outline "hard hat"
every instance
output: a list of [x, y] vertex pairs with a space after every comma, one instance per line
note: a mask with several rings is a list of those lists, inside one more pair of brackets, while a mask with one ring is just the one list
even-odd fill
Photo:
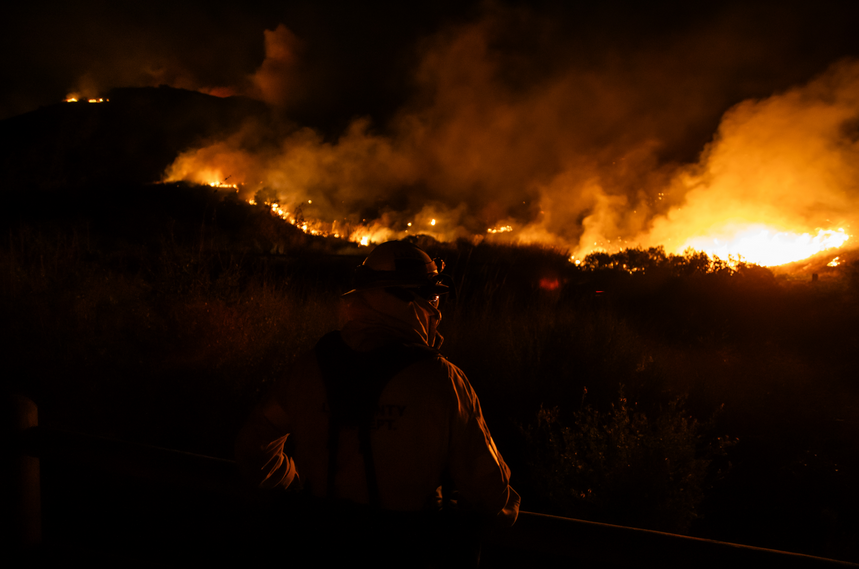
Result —
[[372, 288], [398, 288], [417, 289], [426, 294], [441, 295], [449, 292], [450, 277], [441, 273], [445, 264], [439, 259], [433, 259], [420, 248], [406, 241], [390, 241], [378, 245], [355, 271], [355, 288], [344, 294], [349, 294], [357, 290]]

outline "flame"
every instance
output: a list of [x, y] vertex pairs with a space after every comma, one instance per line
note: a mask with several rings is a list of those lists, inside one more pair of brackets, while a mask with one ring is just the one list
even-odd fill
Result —
[[237, 184], [229, 184], [225, 182], [217, 181], [212, 181], [205, 184], [211, 187], [220, 188], [229, 188], [233, 189], [238, 190], [239, 188]]
[[[77, 102], [81, 100], [80, 96], [76, 94], [67, 96], [64, 100], [64, 102], [73, 103]], [[100, 103], [109, 102], [109, 99], [105, 98], [87, 98], [85, 102], [92, 103]]]
[[[719, 230], [687, 239], [674, 251], [679, 255], [690, 249], [707, 253], [711, 257], [722, 259], [733, 265], [741, 261], [766, 266], [776, 266], [798, 261], [827, 250], [839, 248], [851, 238], [844, 228], [832, 229], [817, 229], [815, 233], [799, 233], [763, 224], [745, 224], [738, 227], [727, 224]], [[440, 220], [432, 216], [433, 208], [427, 208], [413, 220], [401, 224], [402, 230], [395, 229], [393, 221], [390, 217], [356, 225], [346, 221], [330, 222], [307, 217], [297, 209], [291, 212], [278, 202], [265, 201], [264, 205], [269, 207], [272, 214], [295, 226], [309, 235], [340, 238], [366, 246], [404, 237], [411, 233], [413, 227], [423, 228], [423, 233], [443, 241], [452, 240], [443, 233], [436, 233], [432, 230], [440, 224]], [[206, 185], [217, 188], [229, 188], [241, 193], [244, 188], [241, 184], [227, 183], [229, 176], [222, 181], [208, 181]], [[512, 224], [487, 228], [487, 234], [515, 233]], [[612, 247], [612, 240], [606, 240], [602, 243], [595, 241], [589, 251], [606, 250], [604, 246]], [[569, 262], [579, 266], [582, 262], [580, 253], [569, 256]], [[628, 247], [625, 240], [617, 239], [613, 249]], [[828, 266], [835, 267], [841, 262], [836, 256]], [[246, 198], [246, 202], [252, 205], [259, 205], [255, 198]], [[479, 235], [472, 235], [471, 239], [476, 242], [483, 238]], [[312, 205], [313, 199], [308, 199], [305, 204]], [[536, 242], [542, 242], [538, 234]]]
[[[776, 266], [802, 260], [820, 252], [840, 247], [852, 237], [842, 228], [835, 230], [817, 229], [816, 234], [790, 232], [762, 224], [747, 224], [739, 228], [726, 227], [709, 235], [689, 238], [675, 251], [678, 255], [690, 249], [702, 251], [715, 258], [725, 260], [734, 265], [740, 261], [766, 266]], [[404, 237], [410, 232], [414, 222], [410, 221], [404, 224], [405, 230], [398, 231], [388, 226], [381, 220], [377, 220], [368, 225], [353, 226], [346, 222], [329, 222], [305, 217], [300, 213], [288, 211], [277, 202], [265, 202], [271, 213], [311, 235], [340, 238], [366, 246]], [[239, 184], [228, 184], [225, 180], [208, 182], [209, 187], [241, 189]], [[512, 233], [514, 228], [510, 225], [486, 229], [489, 234]], [[422, 224], [419, 220], [416, 225], [425, 227], [428, 231], [439, 223], [435, 217], [425, 218]], [[569, 262], [579, 266], [583, 261], [575, 254], [569, 257]], [[840, 259], [836, 256], [828, 266], [837, 267]], [[248, 198], [247, 203], [257, 205], [255, 198]], [[603, 250], [597, 242], [592, 250]], [[540, 283], [543, 288], [553, 289], [547, 284]], [[443, 240], [443, 236], [433, 234], [432, 236]], [[309, 198], [306, 203], [313, 204]]]
[[[277, 202], [267, 202], [261, 205], [268, 207], [271, 213], [289, 223], [307, 234], [316, 236], [340, 238], [366, 246], [406, 236], [394, 231], [378, 223], [354, 227], [347, 223], [334, 221], [329, 223], [318, 219], [305, 218], [298, 208], [294, 211], [290, 211]], [[231, 187], [241, 191], [238, 185], [222, 184], [216, 187]], [[246, 200], [250, 205], [259, 205], [255, 199], [251, 198]], [[306, 201], [310, 204], [311, 200]], [[214, 186], [217, 184], [208, 184]]]
[[827, 266], [832, 267], [836, 267], [840, 265], [841, 263], [838, 256], [837, 256], [831, 260], [827, 265]]
[[710, 256], [726, 260], [734, 258], [763, 266], [777, 266], [801, 260], [823, 251], [842, 246], [850, 237], [843, 228], [836, 230], [817, 229], [817, 234], [782, 231], [760, 224], [756, 224], [739, 229], [729, 236], [718, 236], [696, 237], [689, 239], [677, 250], [678, 254], [689, 248], [705, 252]]
[[[584, 82], [578, 71], [547, 78], [540, 86], [513, 92], [495, 77], [505, 58], [493, 50], [491, 27], [467, 27], [429, 49], [418, 71], [420, 98], [402, 108], [385, 128], [375, 128], [366, 118], [354, 121], [334, 140], [308, 127], [281, 129], [250, 121], [222, 139], [183, 152], [165, 173], [165, 181], [211, 182], [230, 174], [241, 199], [268, 205], [274, 214], [309, 234], [333, 236], [365, 244], [422, 233], [440, 241], [491, 239], [511, 243], [532, 243], [568, 251], [575, 265], [592, 251], [658, 247], [681, 254], [690, 248], [718, 257], [776, 267], [845, 245], [859, 205], [859, 121], [859, 62], [845, 61], [810, 82], [761, 99], [743, 101], [724, 113], [718, 130], [693, 163], [673, 163], [660, 154], [672, 141], [676, 113], [692, 105], [669, 105], [643, 120], [642, 100], [613, 91], [614, 79], [594, 78]], [[286, 29], [266, 33], [266, 62], [253, 81], [267, 101], [286, 99], [292, 84], [288, 80], [301, 49]]]

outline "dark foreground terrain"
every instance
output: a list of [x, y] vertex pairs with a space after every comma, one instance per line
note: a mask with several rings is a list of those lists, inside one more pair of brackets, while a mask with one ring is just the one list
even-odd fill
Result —
[[[420, 245], [446, 260], [457, 290], [443, 305], [444, 354], [466, 372], [480, 396], [488, 424], [510, 466], [524, 509], [848, 560], [859, 561], [859, 384], [859, 264], [854, 260], [830, 269], [821, 264], [814, 282], [803, 271], [779, 275], [758, 266], [731, 268], [698, 255], [672, 256], [658, 250], [592, 255], [581, 268], [570, 264], [564, 254], [546, 249], [467, 243], [441, 244], [422, 239]], [[24, 393], [39, 404], [41, 424], [230, 459], [234, 434], [263, 391], [288, 371], [291, 360], [338, 323], [338, 294], [348, 289], [351, 271], [370, 250], [337, 240], [309, 237], [266, 211], [207, 188], [176, 185], [125, 185], [114, 183], [65, 191], [5, 192], [0, 224], [0, 312], [4, 391]]]

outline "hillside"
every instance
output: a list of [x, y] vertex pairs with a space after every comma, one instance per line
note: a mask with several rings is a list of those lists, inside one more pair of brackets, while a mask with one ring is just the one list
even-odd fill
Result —
[[104, 103], [61, 102], [21, 115], [0, 121], [0, 168], [3, 172], [0, 189], [11, 191], [26, 189], [55, 189], [114, 183], [148, 183], [160, 180], [165, 169], [181, 151], [207, 138], [235, 130], [246, 120], [265, 120], [269, 111], [261, 102], [239, 97], [220, 98], [196, 92], [162, 86], [157, 88], [118, 88], [106, 93]]

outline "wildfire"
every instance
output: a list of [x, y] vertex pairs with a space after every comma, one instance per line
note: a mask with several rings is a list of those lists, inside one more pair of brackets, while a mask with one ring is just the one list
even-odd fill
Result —
[[[229, 188], [233, 189], [238, 190], [238, 184], [229, 184], [224, 181], [223, 182], [219, 181], [212, 181], [207, 184], [208, 186], [216, 188]], [[251, 202], [254, 203], [256, 202]]]
[[[776, 266], [801, 260], [823, 251], [840, 247], [851, 238], [844, 228], [833, 230], [818, 229], [816, 233], [800, 233], [777, 229], [763, 224], [749, 224], [738, 229], [730, 228], [704, 236], [689, 238], [676, 251], [679, 255], [690, 248], [735, 264], [740, 261], [766, 266]], [[327, 222], [305, 217], [299, 204], [292, 212], [278, 203], [265, 201], [272, 213], [310, 235], [345, 239], [365, 246], [403, 237], [413, 232], [413, 221], [402, 224], [403, 230], [396, 230], [390, 226], [398, 224], [389, 220], [375, 220], [369, 225], [357, 225], [342, 221]], [[208, 182], [209, 187], [230, 188], [240, 192], [240, 185], [227, 183], [228, 178], [221, 181]], [[486, 229], [487, 234], [511, 233], [514, 229], [510, 224]], [[437, 227], [439, 220], [428, 216], [416, 224], [428, 229]], [[579, 255], [573, 254], [568, 261], [578, 266], [583, 262]], [[835, 257], [828, 265], [834, 267], [840, 264], [839, 257]], [[258, 205], [254, 198], [247, 198], [247, 203]], [[306, 203], [313, 204], [309, 198]]]
[[[826, 250], [839, 248], [851, 238], [844, 228], [832, 229], [817, 229], [815, 233], [799, 233], [759, 223], [739, 226], [729, 225], [705, 235], [688, 238], [674, 251], [680, 255], [689, 249], [700, 251], [734, 265], [740, 261], [766, 266], [777, 266], [801, 260]], [[428, 208], [407, 222], [394, 216], [358, 223], [343, 219], [330, 222], [305, 215], [301, 206], [314, 204], [310, 198], [288, 209], [278, 202], [265, 200], [262, 204], [258, 204], [259, 194], [255, 197], [244, 197], [250, 205], [265, 205], [275, 215], [310, 235], [343, 239], [366, 246], [417, 233], [424, 233], [442, 241], [462, 237], [462, 234], [438, 232], [437, 228], [449, 223], [447, 214]], [[230, 183], [231, 175], [220, 180], [211, 175], [206, 185], [215, 188], [227, 188], [246, 195], [247, 187], [240, 183]], [[512, 224], [489, 227], [485, 234], [512, 234], [517, 241], [535, 242], [523, 233], [517, 239]], [[595, 243], [590, 252], [629, 246], [624, 238]], [[583, 251], [579, 250], [569, 257], [569, 262], [578, 266], [582, 264]], [[840, 264], [839, 257], [834, 257], [828, 266], [834, 267]], [[481, 235], [472, 235], [472, 239], [481, 239]], [[543, 242], [538, 236], [536, 242]], [[440, 213], [446, 217], [439, 219]]]
[[722, 235], [690, 238], [676, 251], [680, 253], [688, 248], [705, 252], [710, 256], [722, 259], [738, 259], [763, 266], [777, 266], [801, 260], [823, 251], [842, 246], [850, 237], [842, 227], [837, 230], [818, 229], [816, 234], [780, 231], [768, 226], [758, 224], [748, 226], [729, 236]]
[[[377, 223], [370, 226], [362, 226], [354, 227], [347, 223], [335, 221], [329, 223], [321, 220], [305, 218], [298, 207], [294, 212], [288, 210], [276, 202], [262, 204], [269, 207], [272, 214], [277, 216], [296, 227], [305, 233], [316, 236], [340, 238], [366, 246], [372, 243], [379, 243], [403, 236], [392, 230]], [[246, 201], [252, 205], [260, 205], [252, 198]], [[308, 200], [307, 204], [312, 204], [312, 200]]]
[[[109, 102], [109, 99], [103, 98], [88, 98], [85, 102], [92, 103], [100, 103]], [[72, 95], [63, 100], [64, 102], [71, 103], [79, 102], [80, 98], [79, 97]]]
[[[464, 241], [533, 244], [571, 252], [570, 264], [582, 264], [590, 253], [657, 247], [674, 254], [696, 249], [726, 262], [779, 266], [823, 253], [831, 260], [851, 237], [857, 210], [856, 114], [859, 97], [859, 61], [842, 61], [806, 84], [784, 89], [768, 97], [744, 100], [726, 110], [719, 125], [694, 162], [662, 161], [660, 148], [672, 146], [680, 128], [660, 126], [675, 110], [659, 116], [638, 112], [648, 97], [605, 96], [605, 105], [589, 100], [615, 81], [589, 83], [582, 93], [575, 73], [551, 78], [539, 88], [508, 93], [506, 84], [492, 82], [497, 61], [483, 57], [492, 51], [479, 33], [435, 48], [422, 66], [419, 98], [402, 108], [390, 126], [379, 130], [368, 118], [355, 119], [334, 138], [309, 127], [248, 120], [237, 130], [183, 151], [164, 172], [164, 182], [181, 181], [237, 188], [240, 199], [254, 201], [306, 233], [368, 244], [422, 234], [442, 242]], [[580, 124], [623, 124], [619, 119], [634, 121], [619, 138], [609, 126], [590, 135]], [[284, 29], [270, 37], [285, 41], [282, 53], [294, 53]], [[687, 109], [680, 119], [689, 121], [700, 113]], [[461, 54], [474, 53], [464, 69]]]

